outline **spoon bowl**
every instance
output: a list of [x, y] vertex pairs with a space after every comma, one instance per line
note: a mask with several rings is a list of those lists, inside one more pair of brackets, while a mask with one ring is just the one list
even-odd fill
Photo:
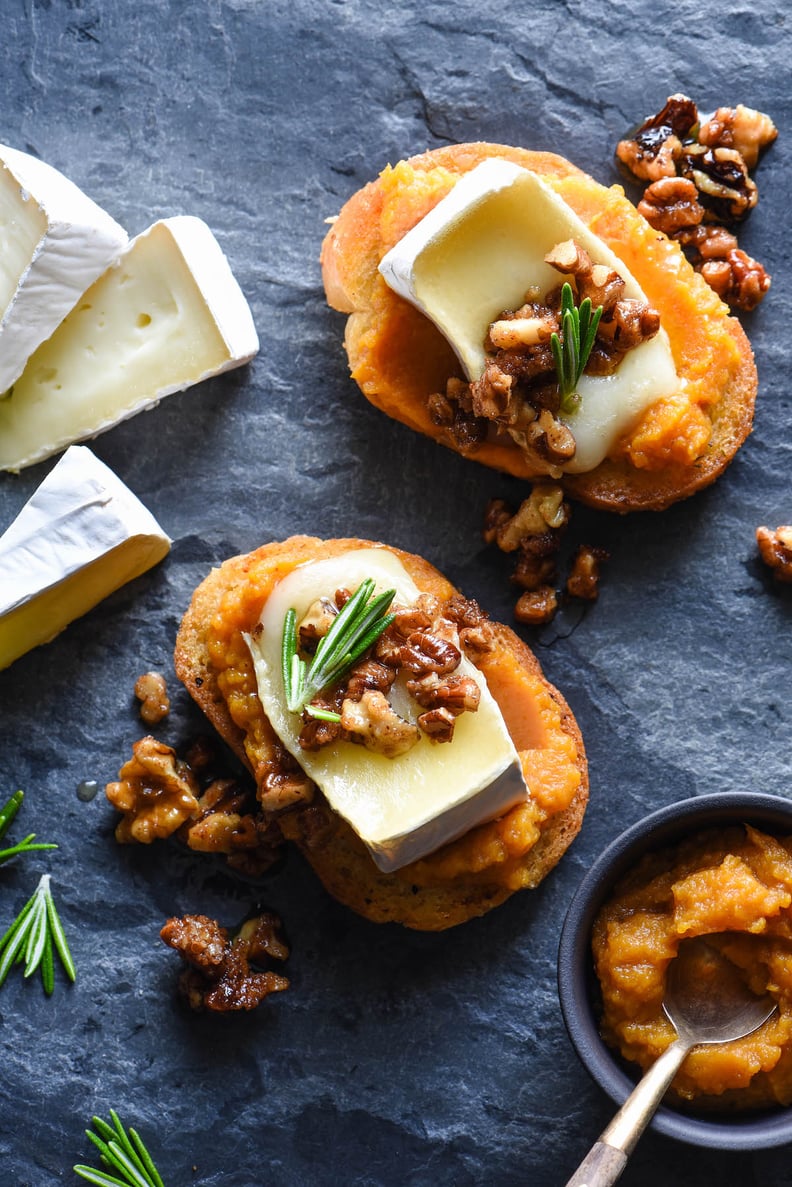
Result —
[[685, 938], [681, 943], [676, 957], [669, 966], [663, 1009], [677, 1032], [678, 1039], [688, 1042], [690, 1047], [731, 1041], [744, 1037], [757, 1029], [776, 1011], [776, 1003], [769, 995], [757, 997], [750, 989], [739, 969], [720, 952], [706, 937]]
[[663, 1008], [678, 1036], [648, 1070], [567, 1183], [567, 1187], [610, 1187], [621, 1176], [630, 1155], [687, 1055], [698, 1045], [730, 1042], [744, 1037], [759, 1028], [776, 1010], [775, 1002], [769, 996], [757, 997], [750, 989], [737, 967], [725, 958], [714, 945], [702, 937], [683, 939], [677, 955], [669, 964]]

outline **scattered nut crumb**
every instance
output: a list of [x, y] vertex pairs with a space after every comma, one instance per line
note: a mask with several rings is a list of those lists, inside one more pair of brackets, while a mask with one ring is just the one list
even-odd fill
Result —
[[579, 545], [573, 558], [571, 570], [566, 585], [566, 591], [570, 596], [588, 600], [596, 600], [599, 592], [600, 564], [609, 559], [609, 553], [601, 547], [585, 545]]
[[780, 526], [773, 531], [765, 526], [761, 526], [756, 529], [756, 539], [761, 559], [773, 572], [776, 580], [785, 583], [792, 583], [792, 526]]
[[156, 725], [167, 716], [170, 710], [170, 704], [165, 680], [162, 674], [150, 670], [138, 677], [134, 687], [134, 694], [141, 703], [140, 708], [140, 716], [149, 725]]
[[558, 607], [558, 596], [556, 590], [550, 586], [544, 585], [535, 590], [527, 590], [522, 593], [515, 606], [515, 617], [518, 622], [528, 625], [539, 625], [549, 622], [555, 614]]

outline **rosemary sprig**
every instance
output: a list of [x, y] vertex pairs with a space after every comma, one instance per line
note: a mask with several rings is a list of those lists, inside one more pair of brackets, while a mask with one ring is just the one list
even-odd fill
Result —
[[95, 1115], [92, 1120], [96, 1133], [86, 1129], [86, 1134], [99, 1151], [101, 1162], [111, 1171], [120, 1173], [121, 1177], [79, 1163], [72, 1168], [76, 1174], [96, 1187], [164, 1187], [163, 1181], [145, 1145], [136, 1130], [130, 1127], [127, 1131], [115, 1111], [110, 1109], [112, 1125]]
[[28, 977], [40, 967], [45, 994], [51, 995], [54, 989], [54, 952], [57, 951], [69, 981], [75, 981], [76, 971], [50, 889], [50, 876], [46, 873], [41, 878], [36, 890], [17, 916], [0, 941], [0, 987], [15, 963], [24, 963], [24, 977]]
[[576, 308], [571, 285], [567, 282], [562, 287], [560, 320], [561, 326], [561, 337], [556, 333], [551, 334], [551, 348], [556, 368], [561, 396], [561, 411], [570, 412], [575, 407], [577, 386], [593, 347], [597, 329], [603, 310], [602, 305], [593, 311], [590, 298], [586, 298]]
[[[12, 847], [0, 850], [0, 864], [4, 863], [20, 853], [53, 849], [57, 848], [56, 844], [42, 843], [34, 843], [35, 834], [30, 834], [25, 838]], [[0, 840], [4, 836], [17, 814], [24, 799], [24, 792], [20, 790], [15, 793], [0, 810]]]
[[339, 714], [314, 706], [310, 703], [318, 693], [341, 678], [389, 626], [395, 616], [387, 612], [395, 595], [395, 590], [388, 590], [374, 597], [375, 581], [368, 577], [361, 584], [334, 619], [329, 631], [320, 641], [310, 665], [299, 656], [296, 628], [296, 610], [289, 610], [284, 621], [281, 652], [283, 680], [288, 710], [293, 713], [307, 712], [320, 720], [340, 721]]

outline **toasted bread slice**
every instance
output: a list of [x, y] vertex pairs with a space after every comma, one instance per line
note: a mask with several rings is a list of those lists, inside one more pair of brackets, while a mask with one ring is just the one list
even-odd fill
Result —
[[[352, 375], [367, 398], [390, 416], [452, 448], [458, 448], [445, 429], [432, 422], [426, 405], [430, 393], [445, 390], [446, 379], [462, 372], [448, 342], [425, 316], [390, 290], [376, 269], [384, 254], [448, 193], [457, 178], [489, 157], [501, 157], [539, 174], [625, 263], [661, 316], [679, 376], [686, 381], [684, 397], [672, 395], [651, 407], [610, 458], [590, 472], [564, 478], [568, 493], [588, 505], [614, 511], [659, 510], [709, 484], [721, 473], [751, 430], [757, 378], [751, 347], [739, 323], [687, 261], [678, 245], [650, 227], [616, 186], [606, 188], [559, 156], [494, 144], [476, 143], [442, 147], [401, 163], [355, 194], [345, 205], [325, 238], [320, 259], [327, 298], [332, 307], [348, 314], [345, 341]], [[509, 439], [483, 442], [470, 456], [479, 462], [529, 480], [536, 477], [525, 457]]]
[[[298, 845], [330, 893], [371, 921], [395, 921], [420, 930], [442, 930], [485, 912], [522, 887], [535, 887], [561, 857], [580, 829], [588, 797], [587, 765], [581, 733], [565, 700], [545, 679], [534, 655], [508, 627], [494, 624], [495, 647], [478, 662], [499, 705], [522, 762], [532, 798], [499, 819], [482, 825], [422, 860], [387, 875], [379, 871], [353, 830], [319, 796], [312, 804], [288, 811], [278, 818], [283, 834]], [[256, 695], [255, 673], [241, 633], [252, 629], [274, 584], [299, 564], [336, 555], [352, 549], [384, 546], [357, 539], [323, 541], [312, 537], [295, 537], [229, 560], [209, 574], [196, 591], [178, 632], [175, 654], [176, 673], [219, 733], [261, 784], [278, 743]], [[446, 601], [458, 592], [437, 570], [420, 557], [391, 548], [420, 589]]]

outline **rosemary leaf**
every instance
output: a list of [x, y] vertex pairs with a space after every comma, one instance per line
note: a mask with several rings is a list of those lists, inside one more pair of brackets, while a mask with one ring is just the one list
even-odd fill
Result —
[[[126, 1130], [116, 1112], [110, 1109], [111, 1125], [96, 1115], [92, 1120], [96, 1132], [86, 1129], [86, 1135], [99, 1152], [101, 1160], [111, 1173], [80, 1164], [74, 1166], [73, 1170], [82, 1178], [98, 1187], [164, 1187], [163, 1181], [144, 1143], [135, 1129]], [[114, 1177], [115, 1173], [121, 1174], [121, 1178]]]
[[4, 863], [20, 853], [38, 851], [57, 849], [57, 845], [49, 843], [32, 843], [36, 834], [30, 834], [24, 840], [9, 848], [0, 851], [0, 864]]
[[341, 720], [341, 715], [333, 711], [324, 709], [310, 704], [305, 706], [305, 711], [313, 718], [320, 720], [339, 723]]
[[15, 963], [24, 963], [24, 977], [28, 977], [41, 966], [45, 991], [49, 995], [54, 987], [54, 962], [53, 947], [57, 951], [69, 980], [74, 981], [76, 975], [74, 965], [52, 897], [50, 886], [50, 876], [46, 873], [40, 880], [35, 892], [25, 905], [0, 941], [0, 987]]
[[594, 345], [597, 329], [602, 313], [602, 305], [592, 312], [591, 298], [585, 298], [579, 307], [575, 306], [571, 285], [567, 281], [562, 287], [560, 318], [561, 335], [553, 333], [550, 341], [561, 397], [561, 410], [568, 412], [574, 408], [576, 401], [576, 390]]
[[308, 707], [310, 714], [322, 720], [340, 721], [338, 714], [326, 715], [331, 711], [311, 709], [310, 703], [322, 689], [338, 681], [377, 639], [393, 620], [393, 615], [387, 613], [396, 591], [388, 590], [374, 597], [375, 581], [366, 577], [336, 616], [328, 632], [320, 641], [309, 666], [298, 654], [296, 632], [296, 610], [289, 610], [284, 621], [281, 654], [285, 695], [289, 712], [300, 713]]
[[0, 810], [0, 838], [2, 838], [17, 814], [24, 798], [24, 792], [18, 789], [11, 797], [4, 806]]
[[74, 982], [76, 978], [76, 970], [56, 907], [52, 895], [48, 891], [47, 900], [47, 911], [51, 935], [64, 969], [70, 981]]

